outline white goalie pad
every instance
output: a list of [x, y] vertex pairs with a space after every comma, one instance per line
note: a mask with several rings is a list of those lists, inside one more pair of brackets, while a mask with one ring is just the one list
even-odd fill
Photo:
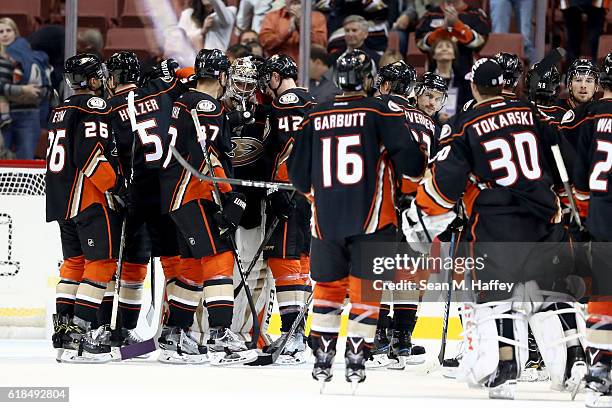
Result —
[[[491, 302], [484, 304], [466, 304], [461, 312], [464, 316], [464, 334], [466, 345], [466, 351], [458, 370], [457, 379], [466, 382], [470, 385], [482, 385], [494, 374], [499, 362], [499, 342], [505, 343], [514, 346], [518, 366], [522, 367], [526, 363], [528, 354], [527, 343], [527, 321], [522, 313], [512, 311], [512, 302]], [[513, 332], [515, 340], [498, 335], [496, 319], [509, 319], [513, 321]]]

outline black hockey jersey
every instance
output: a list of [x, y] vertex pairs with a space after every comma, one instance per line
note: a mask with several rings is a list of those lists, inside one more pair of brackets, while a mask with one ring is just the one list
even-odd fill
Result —
[[397, 222], [394, 206], [395, 196], [396, 175], [419, 177], [423, 172], [427, 162], [425, 154], [407, 127], [403, 110], [395, 102], [357, 95], [353, 96], [338, 96], [334, 101], [318, 105], [307, 116], [297, 137], [288, 165], [290, 179], [299, 191], [313, 194], [313, 213], [312, 234], [315, 238], [330, 240], [342, 240], [347, 237], [374, 232]]
[[124, 173], [129, 176], [129, 171], [133, 134], [128, 114], [127, 103], [127, 97], [130, 91], [135, 91], [136, 126], [137, 130], [134, 159], [134, 179], [132, 187], [132, 197], [136, 206], [153, 205], [159, 205], [160, 190], [159, 183], [159, 169], [165, 160], [162, 140], [168, 132], [173, 103], [187, 89], [179, 79], [166, 80], [161, 78], [157, 78], [148, 82], [146, 87], [141, 88], [131, 87], [119, 92], [108, 101], [112, 108], [111, 118], [118, 146], [120, 161]]
[[547, 116], [551, 118], [551, 123], [558, 125], [560, 124], [567, 110], [566, 108], [557, 105], [545, 106], [541, 105], [537, 105], [538, 110]]
[[287, 172], [286, 161], [290, 154], [297, 131], [307, 113], [315, 106], [315, 100], [305, 88], [294, 88], [285, 91], [276, 99], [272, 102], [272, 126], [274, 130], [272, 133], [273, 137], [269, 147], [274, 158], [271, 171], [271, 180], [286, 182], [289, 180]]
[[468, 111], [456, 117], [443, 128], [441, 144], [431, 170], [431, 177], [427, 177], [417, 190], [417, 203], [427, 214], [436, 215], [448, 212], [467, 190], [464, 200], [469, 213], [473, 211], [491, 214], [528, 213], [546, 222], [560, 222], [559, 201], [552, 189], [554, 178], [550, 146], [556, 142], [555, 135], [540, 124], [533, 106], [520, 100], [505, 100], [500, 96], [475, 105]]
[[588, 111], [584, 118], [578, 123], [577, 128], [579, 137], [577, 155], [574, 171], [574, 184], [576, 192], [577, 203], [581, 209], [581, 215], [585, 215], [588, 206], [587, 226], [592, 235], [601, 240], [612, 240], [612, 103], [612, 99], [601, 99], [588, 105]]
[[[413, 138], [421, 144], [427, 154], [428, 158], [431, 157], [436, 147], [436, 132], [438, 127], [432, 118], [422, 111], [410, 105], [407, 99], [397, 95], [382, 95], [378, 97], [385, 102], [390, 100], [402, 108], [405, 116], [406, 124]], [[416, 177], [410, 177], [403, 175], [401, 182], [401, 192], [405, 194], [410, 194], [416, 192], [416, 187], [422, 176]]]
[[70, 97], [52, 111], [49, 122], [49, 144], [46, 157], [46, 218], [48, 222], [73, 218], [92, 204], [97, 203], [114, 208], [112, 201], [108, 201], [104, 193], [116, 184], [116, 160], [113, 166], [109, 161], [113, 161], [112, 154], [116, 154], [110, 121], [110, 108], [104, 99], [91, 95], [78, 94]]
[[[162, 212], [166, 213], [176, 210], [186, 203], [199, 198], [214, 200], [212, 183], [202, 182], [184, 169], [171, 153], [169, 147], [174, 146], [178, 151], [192, 166], [205, 174], [209, 174], [203, 151], [204, 147], [208, 150], [215, 175], [219, 177], [226, 177], [226, 170], [221, 163], [227, 163], [225, 157], [230, 152], [231, 147], [226, 126], [225, 108], [218, 100], [207, 94], [194, 89], [190, 90], [179, 97], [172, 108], [170, 125], [164, 143], [164, 150], [166, 157], [160, 171], [161, 200]], [[198, 140], [198, 135], [191, 114], [192, 108], [197, 110], [200, 126], [204, 140]], [[226, 192], [231, 190], [230, 185], [223, 183], [219, 183], [220, 192]]]

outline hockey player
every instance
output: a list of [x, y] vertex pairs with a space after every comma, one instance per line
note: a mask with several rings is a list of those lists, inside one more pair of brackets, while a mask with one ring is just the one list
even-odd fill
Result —
[[371, 60], [363, 51], [355, 50], [343, 54], [338, 58], [334, 72], [335, 82], [345, 92], [333, 101], [319, 105], [309, 113], [303, 123], [303, 132], [298, 134], [289, 163], [289, 177], [298, 190], [305, 194], [312, 194], [313, 217], [311, 251], [311, 274], [315, 281], [312, 325], [309, 340], [315, 356], [312, 378], [325, 382], [331, 381], [342, 307], [347, 291], [351, 304], [345, 355], [346, 368], [345, 379], [354, 384], [365, 380], [365, 367], [375, 334], [380, 302], [380, 291], [374, 291], [370, 281], [373, 277], [360, 261], [360, 245], [382, 241], [393, 242], [396, 238], [397, 219], [394, 207], [394, 176], [421, 177], [426, 164], [426, 156], [405, 126], [403, 110], [393, 102], [365, 96], [373, 85]]
[[[114, 333], [114, 340], [128, 344], [142, 341], [135, 332], [142, 301], [142, 290], [150, 256], [160, 257], [166, 279], [173, 280], [178, 272], [179, 255], [174, 224], [168, 215], [161, 215], [159, 173], [163, 160], [162, 135], [167, 135], [173, 101], [188, 88], [169, 72], [162, 78], [151, 79], [142, 87], [137, 87], [140, 77], [140, 64], [135, 53], [124, 51], [113, 54], [106, 63], [109, 73], [108, 85], [115, 95], [107, 101], [112, 108], [111, 121], [119, 152], [120, 162], [125, 174], [133, 173], [133, 181], [129, 187], [133, 210], [128, 215], [125, 256], [121, 273], [119, 312], [121, 333]], [[100, 310], [101, 322], [107, 324], [110, 320], [115, 281], [111, 281], [106, 291], [112, 295], [105, 298]], [[130, 92], [135, 92], [136, 134], [132, 129], [128, 112], [127, 97]], [[133, 169], [130, 162], [134, 154]], [[167, 67], [169, 60], [161, 63]]]
[[609, 224], [612, 210], [612, 52], [604, 58], [601, 67], [600, 83], [604, 92], [603, 96], [599, 101], [589, 104], [585, 117], [578, 126], [579, 136], [574, 178], [577, 202], [586, 221], [592, 240], [591, 247], [593, 282], [593, 295], [590, 299], [588, 307], [587, 334], [586, 338], [588, 362], [586, 407], [612, 407], [612, 380], [611, 376], [612, 336], [612, 303], [609, 298], [612, 293], [612, 283], [610, 279], [612, 252], [612, 229]]
[[[429, 115], [432, 119], [436, 120], [437, 113], [443, 108], [447, 100], [448, 84], [441, 76], [432, 72], [425, 72], [418, 80], [415, 88], [416, 102], [417, 108]], [[436, 140], [432, 139], [431, 144], [427, 147], [430, 151], [430, 157], [432, 157], [435, 150]]]
[[517, 97], [516, 90], [523, 71], [523, 64], [518, 56], [514, 54], [504, 52], [500, 52], [492, 58], [502, 67], [504, 79], [504, 85], [502, 93], [502, 97], [509, 99], [516, 99]]
[[[169, 213], [179, 231], [180, 271], [173, 286], [168, 286], [168, 294], [170, 313], [159, 340], [161, 351], [159, 358], [161, 362], [176, 363], [202, 363], [207, 361], [206, 347], [199, 345], [187, 330], [193, 323], [194, 313], [203, 294], [208, 313], [210, 334], [207, 344], [212, 354], [211, 362], [215, 364], [227, 364], [251, 361], [256, 358], [255, 352], [247, 350], [246, 346], [230, 329], [234, 303], [233, 284], [234, 249], [227, 235], [234, 232], [245, 208], [244, 196], [232, 191], [228, 184], [222, 183], [218, 185], [222, 203], [217, 202], [215, 187], [212, 183], [202, 182], [190, 175], [169, 153], [162, 166], [161, 177], [161, 195], [162, 209]], [[223, 165], [228, 163], [227, 155], [231, 149], [229, 142], [224, 109], [218, 99], [224, 93], [229, 65], [229, 60], [220, 50], [200, 50], [196, 58], [194, 67], [197, 86], [180, 96], [172, 108], [166, 151], [172, 145], [196, 168], [206, 173], [225, 178], [226, 170]], [[196, 109], [203, 140], [199, 140], [191, 114], [192, 109]], [[214, 169], [207, 169], [205, 157], [207, 151]]]
[[[554, 174], [550, 146], [556, 142], [546, 130], [541, 128], [533, 108], [526, 102], [502, 98], [503, 70], [495, 60], [481, 59], [475, 63], [471, 73], [471, 88], [477, 103], [468, 111], [456, 117], [449, 127], [450, 135], [443, 142], [437, 154], [429, 177], [419, 186], [415, 202], [424, 214], [422, 223], [418, 221], [416, 206], [409, 211], [412, 226], [426, 225], [432, 237], [445, 230], [454, 217], [449, 212], [462, 195], [470, 220], [466, 233], [459, 238], [469, 243], [472, 257], [486, 256], [487, 262], [472, 278], [481, 281], [496, 279], [523, 284], [512, 292], [477, 292], [477, 302], [465, 304], [465, 325], [469, 347], [459, 367], [459, 376], [471, 384], [488, 386], [490, 398], [514, 398], [514, 387], [527, 358], [527, 317], [523, 308], [526, 289], [565, 291], [564, 280], [572, 266], [567, 234], [562, 226], [559, 202], [552, 189]], [[559, 355], [558, 359], [566, 356], [565, 341], [559, 342], [565, 336], [556, 312], [533, 314], [530, 320], [540, 347], [554, 343], [561, 348], [548, 349]], [[567, 363], [573, 370], [573, 362], [561, 360], [547, 365], [554, 379], [562, 384], [567, 375]], [[528, 242], [534, 246], [513, 247], [509, 244], [491, 245], [486, 242]]]
[[596, 65], [588, 59], [576, 59], [570, 66], [566, 75], [566, 87], [569, 93], [569, 98], [563, 103], [563, 107], [569, 110], [574, 110], [581, 105], [593, 100], [598, 88], [598, 77], [599, 73]]
[[112, 196], [120, 197], [122, 202], [127, 203], [126, 179], [117, 173], [111, 161], [116, 165], [116, 152], [109, 119], [110, 109], [105, 99], [101, 98], [107, 76], [105, 67], [97, 56], [90, 54], [78, 54], [65, 61], [65, 76], [68, 86], [76, 92], [54, 109], [50, 116], [49, 129], [49, 147], [47, 152], [46, 193], [46, 218], [47, 222], [58, 221], [64, 260], [60, 268], [60, 281], [56, 288], [56, 313], [53, 318], [54, 323], [53, 346], [58, 349], [58, 361], [103, 363], [110, 360], [110, 333], [105, 325], [98, 325], [97, 312], [103, 299], [106, 287], [116, 270], [122, 217]]
[[[384, 291], [382, 296], [381, 305], [372, 355], [366, 366], [370, 368], [388, 367], [390, 369], [403, 369], [406, 363], [411, 364], [418, 364], [424, 362], [425, 349], [421, 346], [413, 345], [411, 339], [412, 332], [416, 324], [416, 315], [418, 303], [418, 291]], [[412, 98], [417, 75], [415, 69], [403, 61], [397, 61], [381, 68], [378, 72], [375, 86], [377, 90], [375, 95], [380, 97], [383, 101], [392, 101], [402, 108], [404, 112], [406, 123], [415, 140], [419, 141], [426, 149], [429, 155], [437, 125], [428, 116], [411, 105], [408, 98]], [[396, 207], [400, 213], [413, 200], [419, 178], [406, 178], [401, 181]], [[410, 278], [398, 275], [396, 279]], [[393, 308], [393, 318], [388, 316]]]
[[[272, 217], [277, 217], [280, 221], [264, 253], [274, 278], [281, 319], [281, 337], [276, 341], [281, 341], [293, 324], [300, 311], [304, 306], [311, 290], [309, 275], [310, 229], [310, 207], [305, 197], [299, 195], [295, 198], [291, 193], [283, 191], [268, 191], [266, 204], [269, 216], [266, 223], [270, 227]], [[271, 134], [272, 139], [268, 145], [274, 159], [271, 170], [271, 181], [288, 182], [287, 160], [291, 153], [298, 128], [306, 114], [314, 107], [315, 101], [306, 89], [297, 86], [298, 67], [291, 57], [281, 54], [276, 54], [267, 59], [260, 68], [259, 72], [270, 96], [274, 99], [272, 103]], [[305, 362], [306, 338], [304, 332], [305, 322], [300, 322], [299, 326], [287, 343], [278, 362], [286, 364]]]
[[532, 85], [532, 79], [539, 67], [537, 62], [533, 67], [529, 69], [525, 77], [525, 88], [530, 101], [535, 104], [540, 111], [546, 115], [551, 117], [556, 124], [560, 123], [567, 109], [558, 105], [558, 97], [560, 90], [561, 76], [556, 66], [552, 66], [549, 70], [542, 74], [537, 82]]

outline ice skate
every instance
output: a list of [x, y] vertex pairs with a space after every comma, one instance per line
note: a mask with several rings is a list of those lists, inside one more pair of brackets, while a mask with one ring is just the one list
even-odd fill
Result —
[[211, 365], [219, 366], [228, 365], [243, 364], [257, 360], [257, 351], [248, 349], [244, 341], [229, 329], [222, 327], [210, 328], [210, 337], [207, 343], [211, 354]]
[[412, 347], [410, 331], [394, 331], [390, 349], [389, 356], [393, 361], [388, 367], [388, 369], [403, 370], [407, 364], [407, 360], [411, 355]]
[[345, 377], [346, 381], [351, 383], [353, 395], [356, 391], [358, 384], [364, 382], [366, 378], [365, 369], [365, 362], [369, 356], [369, 351], [366, 345], [365, 340], [361, 337], [348, 337], [346, 342], [345, 359]]
[[446, 378], [456, 378], [458, 369], [460, 362], [463, 357], [465, 350], [466, 345], [465, 338], [462, 338], [460, 343], [458, 347], [458, 351], [456, 356], [448, 359], [444, 359], [442, 365], [443, 369], [443, 376]]
[[[119, 330], [117, 330], [111, 333], [111, 347], [114, 349], [113, 352], [114, 355], [119, 355], [118, 348], [144, 342], [144, 340], [137, 334], [135, 329], [128, 329], [122, 328]], [[140, 355], [134, 358], [143, 359], [147, 359], [152, 354], [148, 353], [146, 354]]]
[[588, 372], [585, 378], [586, 384], [585, 406], [588, 408], [595, 408], [612, 407], [612, 382], [610, 374], [610, 366], [601, 362], [598, 362], [588, 367]]
[[485, 385], [489, 390], [489, 399], [506, 399], [513, 400], [515, 397], [515, 393], [517, 381], [516, 380], [518, 373], [517, 363], [513, 360], [509, 361], [499, 361], [497, 369], [492, 378]]
[[588, 371], [585, 359], [584, 351], [580, 345], [569, 347], [567, 351], [567, 358], [566, 373], [565, 390], [570, 391], [574, 396], [578, 391]]
[[168, 364], [204, 364], [209, 360], [206, 346], [202, 346], [183, 329], [175, 327], [164, 326], [159, 341], [160, 353], [158, 357], [158, 362]]
[[[276, 362], [279, 365], [296, 365], [306, 363], [306, 338], [304, 334], [303, 328], [299, 328], [291, 335], [290, 335], [283, 349]], [[288, 335], [288, 333], [283, 333], [279, 339], [280, 340]], [[275, 344], [273, 342], [268, 349], [274, 351], [274, 350], [271, 346]]]
[[390, 358], [389, 355], [391, 339], [389, 337], [387, 333], [387, 329], [377, 329], [374, 341], [374, 346], [372, 350], [370, 358], [365, 362], [366, 368], [371, 369], [377, 369], [386, 367], [396, 361], [396, 360]]
[[320, 391], [323, 392], [325, 383], [331, 381], [333, 374], [332, 367], [336, 352], [337, 336], [332, 336], [323, 335], [319, 336], [310, 336], [310, 343], [315, 360], [312, 375], [313, 379], [319, 381], [321, 385]]
[[81, 324], [77, 324], [73, 321], [67, 323], [63, 336], [64, 340], [64, 350], [61, 356], [61, 362], [80, 364], [97, 364], [106, 363], [112, 360], [110, 341], [110, 332], [107, 326], [101, 326], [93, 330], [87, 330], [91, 324], [81, 321]]

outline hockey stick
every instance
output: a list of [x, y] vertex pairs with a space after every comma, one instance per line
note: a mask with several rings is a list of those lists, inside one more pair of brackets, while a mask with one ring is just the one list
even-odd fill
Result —
[[[448, 287], [447, 288], [445, 306], [443, 318], [443, 325], [441, 339], [441, 345], [440, 350], [438, 356], [438, 362], [442, 367], [444, 360], [445, 352], [447, 340], [449, 321], [450, 313], [450, 308], [452, 295], [453, 273], [453, 268], [448, 273], [447, 283]], [[456, 238], [457, 238], [457, 231], [452, 229], [451, 235], [450, 246], [450, 250], [449, 254], [451, 259], [454, 257]]]
[[151, 298], [151, 302], [148, 310], [146, 316], [146, 320], [149, 326], [151, 326], [155, 310], [155, 259], [152, 255], [150, 259], [151, 264], [150, 285]]
[[569, 183], [569, 179], [566, 167], [558, 144], [556, 144], [551, 146], [551, 148], [558, 171], [565, 190], [567, 192], [570, 205], [571, 214], [574, 219], [580, 230], [583, 230], [583, 228], [580, 217], [573, 195], [571, 187]]
[[[121, 282], [121, 277], [123, 265], [125, 248], [126, 229], [128, 216], [127, 209], [123, 218], [121, 230], [119, 251], [117, 267], [115, 275], [115, 291], [113, 299], [110, 326], [111, 330], [116, 330], [117, 321], [118, 307]], [[132, 141], [130, 161], [130, 170], [128, 182], [128, 189], [130, 188], [133, 182], [134, 174], [134, 157], [136, 141], [136, 126], [134, 98], [135, 96], [133, 91], [130, 91], [127, 98], [128, 109], [127, 109], [132, 131]]]
[[270, 189], [275, 189], [293, 191], [297, 189], [290, 183], [281, 183], [262, 181], [245, 180], [232, 178], [223, 178], [206, 175], [200, 172], [192, 166], [185, 160], [174, 146], [170, 146], [170, 149], [173, 155], [179, 163], [189, 172], [194, 176], [203, 181], [223, 183], [240, 186], [252, 187]]
[[313, 292], [311, 292], [308, 299], [306, 303], [303, 307], [293, 323], [290, 329], [286, 334], [284, 339], [280, 342], [277, 348], [273, 351], [268, 350], [268, 352], [264, 353], [262, 352], [255, 361], [249, 363], [245, 363], [245, 365], [254, 366], [258, 366], [269, 365], [273, 364], [277, 361], [285, 347], [289, 339], [297, 329], [299, 325], [304, 319], [304, 317], [308, 310], [313, 298]]
[[[253, 318], [253, 337], [249, 347], [251, 349], [255, 348], [260, 335], [260, 326], [257, 317], [258, 316], [252, 296], [251, 291], [243, 271], [240, 259], [237, 251], [237, 247], [233, 233], [232, 231], [228, 236], [239, 274], [240, 274], [241, 280], [245, 288], [245, 292]], [[192, 109], [190, 113], [196, 130], [197, 136], [199, 142], [209, 171], [212, 177], [214, 175], [214, 171], [207, 146], [206, 135], [203, 134], [196, 109]], [[212, 180], [214, 197], [222, 212], [223, 210], [223, 206], [217, 180]]]
[[[279, 217], [275, 217], [272, 222], [267, 231], [265, 236], [252, 259], [245, 272], [245, 276], [248, 278], [253, 269], [262, 253], [265, 247], [271, 238], [280, 221]], [[238, 286], [234, 290], [234, 296], [236, 296], [240, 291], [242, 287], [242, 282], [240, 282]], [[292, 201], [295, 194], [294, 190], [289, 198], [290, 201]]]

